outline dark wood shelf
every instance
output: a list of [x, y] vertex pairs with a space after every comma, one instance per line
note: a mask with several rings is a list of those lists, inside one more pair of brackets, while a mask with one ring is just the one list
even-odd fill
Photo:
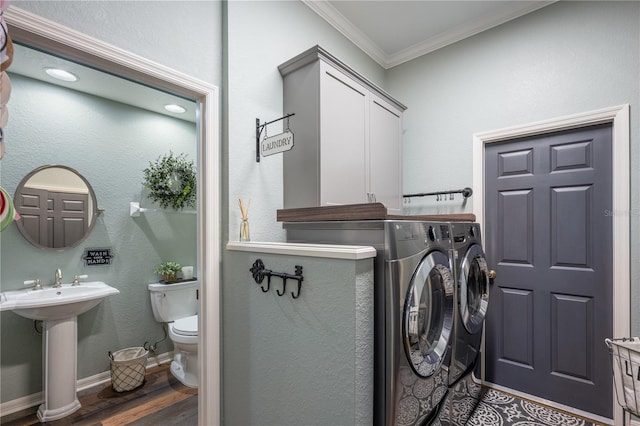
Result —
[[385, 206], [381, 203], [366, 203], [362, 204], [299, 208], [281, 209], [277, 210], [277, 222], [303, 222], [326, 221], [345, 221], [368, 220], [415, 220], [438, 221], [467, 221], [474, 222], [476, 218], [474, 214], [470, 213], [451, 214], [441, 215], [389, 215]]

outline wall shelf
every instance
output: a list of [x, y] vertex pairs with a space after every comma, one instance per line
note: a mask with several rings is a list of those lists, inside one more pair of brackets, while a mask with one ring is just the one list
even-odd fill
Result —
[[197, 214], [197, 210], [186, 210], [176, 211], [164, 209], [154, 209], [144, 208], [140, 206], [140, 202], [130, 202], [130, 217], [140, 217], [141, 213], [152, 212], [176, 213], [181, 214]]

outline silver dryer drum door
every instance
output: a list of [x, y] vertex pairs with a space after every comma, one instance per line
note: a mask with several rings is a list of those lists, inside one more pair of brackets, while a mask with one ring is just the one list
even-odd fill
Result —
[[407, 363], [418, 376], [425, 378], [430, 377], [439, 370], [449, 350], [453, 319], [453, 302], [454, 283], [449, 266], [449, 259], [445, 254], [439, 251], [432, 251], [423, 257], [414, 271], [408, 284], [404, 283], [400, 290], [402, 313], [401, 322], [402, 332], [401, 336]]
[[481, 331], [485, 318], [489, 297], [489, 286], [490, 280], [484, 252], [479, 244], [473, 244], [466, 252], [461, 263], [460, 272], [458, 285], [460, 290], [459, 295], [459, 305], [460, 313], [464, 326], [469, 333], [474, 334]]

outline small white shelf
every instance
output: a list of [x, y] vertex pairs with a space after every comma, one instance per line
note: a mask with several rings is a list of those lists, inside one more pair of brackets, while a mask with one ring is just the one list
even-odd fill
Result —
[[140, 217], [141, 213], [150, 212], [154, 212], [158, 211], [168, 213], [191, 214], [197, 214], [197, 210], [185, 210], [175, 211], [163, 209], [156, 209], [142, 208], [139, 202], [130, 202], [130, 217]]
[[311, 257], [356, 260], [372, 258], [376, 257], [376, 251], [373, 247], [367, 246], [339, 245], [315, 244], [291, 243], [269, 242], [228, 242], [226, 246], [227, 250], [234, 251], [242, 251], [249, 252]]

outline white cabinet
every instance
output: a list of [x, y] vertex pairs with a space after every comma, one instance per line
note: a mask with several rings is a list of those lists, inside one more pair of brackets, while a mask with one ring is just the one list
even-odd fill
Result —
[[400, 213], [402, 206], [402, 172], [401, 161], [402, 113], [405, 107], [322, 49], [316, 46], [278, 67], [284, 79], [284, 113], [296, 113], [290, 120], [290, 128], [294, 134], [294, 148], [283, 154], [284, 194], [284, 208], [311, 207], [372, 202], [376, 201], [384, 204], [390, 213]]

